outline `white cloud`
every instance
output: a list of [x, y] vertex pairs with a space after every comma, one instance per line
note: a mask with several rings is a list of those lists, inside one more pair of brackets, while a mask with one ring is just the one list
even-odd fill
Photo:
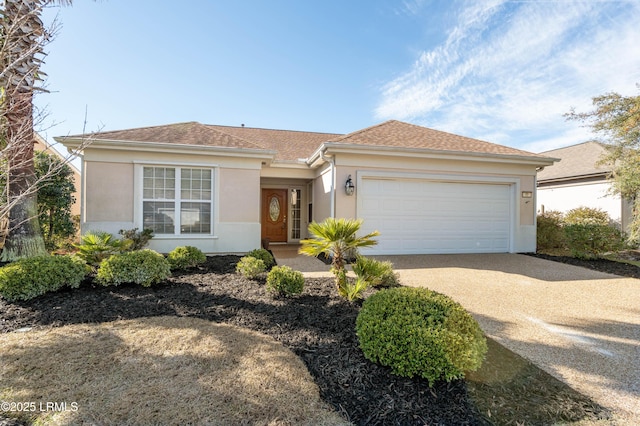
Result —
[[636, 53], [640, 42], [640, 2], [551, 2], [469, 1], [458, 12], [456, 26], [448, 29], [448, 39], [443, 43], [423, 52], [409, 71], [382, 87], [381, 101], [376, 109], [377, 117], [409, 120], [425, 125], [513, 146], [543, 147], [565, 143], [580, 143], [589, 134], [575, 123], [566, 123], [563, 116], [570, 108], [589, 109], [591, 97], [610, 91], [635, 94], [635, 83], [640, 81], [640, 56]]

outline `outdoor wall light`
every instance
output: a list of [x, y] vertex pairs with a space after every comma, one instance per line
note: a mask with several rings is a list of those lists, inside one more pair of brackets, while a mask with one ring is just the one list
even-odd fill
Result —
[[533, 192], [531, 191], [522, 191], [522, 198], [532, 198]]
[[353, 195], [355, 190], [355, 186], [352, 180], [351, 175], [349, 175], [346, 181], [345, 186], [345, 191], [348, 196], [349, 196]]

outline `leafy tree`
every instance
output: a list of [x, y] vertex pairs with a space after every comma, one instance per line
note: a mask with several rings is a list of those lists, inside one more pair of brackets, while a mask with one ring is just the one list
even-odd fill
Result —
[[[6, 177], [7, 181], [5, 202], [0, 217], [6, 217], [8, 212], [8, 234], [2, 254], [1, 260], [10, 261], [20, 258], [47, 254], [39, 226], [34, 159], [34, 111], [33, 98], [36, 91], [41, 89], [42, 73], [39, 68], [43, 61], [43, 46], [52, 38], [52, 33], [46, 30], [40, 17], [44, 7], [56, 3], [52, 0], [5, 0], [0, 9], [0, 139], [3, 158], [7, 160], [2, 166], [2, 172]], [[61, 0], [57, 3], [71, 3]]]
[[608, 148], [607, 153], [602, 159], [600, 163], [610, 165], [612, 169], [611, 178], [613, 186], [613, 193], [618, 194], [632, 201], [633, 205], [633, 218], [628, 228], [630, 240], [636, 242], [640, 242], [640, 95], [634, 96], [623, 96], [613, 92], [591, 98], [594, 108], [591, 112], [578, 113], [573, 110], [565, 116], [570, 120], [584, 121]]
[[[71, 206], [76, 201], [73, 195], [75, 191], [73, 171], [69, 165], [65, 164], [63, 160], [53, 155], [38, 151], [35, 155], [35, 169], [38, 180], [37, 200], [39, 215], [39, 221], [47, 250], [53, 250], [60, 239], [68, 238], [76, 233], [76, 226], [71, 213]], [[48, 173], [54, 169], [58, 169], [57, 173]]]
[[316, 256], [324, 254], [332, 258], [332, 271], [336, 278], [336, 285], [339, 292], [342, 292], [347, 282], [345, 263], [345, 257], [359, 248], [377, 245], [377, 241], [373, 238], [380, 234], [377, 230], [359, 238], [356, 234], [362, 225], [362, 219], [327, 218], [321, 223], [313, 222], [309, 225], [308, 229], [313, 238], [301, 240], [301, 244], [300, 253], [310, 256]]

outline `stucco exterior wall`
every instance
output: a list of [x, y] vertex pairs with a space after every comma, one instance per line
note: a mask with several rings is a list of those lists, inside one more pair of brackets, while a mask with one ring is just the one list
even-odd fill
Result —
[[623, 216], [623, 203], [620, 197], [616, 195], [609, 195], [610, 183], [606, 182], [591, 182], [593, 183], [566, 185], [562, 185], [538, 188], [537, 195], [537, 208], [538, 212], [554, 210], [560, 211], [565, 213], [572, 209], [582, 206], [601, 209], [607, 212], [612, 219], [621, 223]]
[[124, 222], [133, 223], [134, 173], [133, 164], [97, 162], [87, 162], [84, 167], [85, 183], [87, 189], [84, 206], [85, 210], [85, 222]]
[[326, 218], [331, 216], [332, 181], [332, 171], [330, 166], [327, 166], [320, 171], [318, 175], [313, 181], [313, 221], [320, 222]]
[[[384, 158], [372, 156], [342, 154], [336, 157], [336, 203], [335, 207], [336, 217], [357, 218], [358, 184], [353, 196], [346, 195], [344, 185], [349, 175], [357, 183], [357, 177], [371, 173], [381, 172], [406, 176], [429, 178], [435, 176], [442, 180], [447, 180], [448, 175], [453, 180], [461, 177], [465, 179], [471, 178], [479, 181], [499, 181], [511, 185], [513, 196], [513, 210], [512, 214], [514, 225], [512, 240], [512, 252], [535, 252], [536, 242], [535, 218], [536, 214], [535, 195], [535, 180], [536, 170], [534, 165], [523, 165], [499, 162], [479, 161], [469, 161], [390, 157]], [[522, 198], [522, 192], [532, 192], [532, 198]]]
[[93, 230], [102, 230], [116, 235], [120, 229], [143, 228], [142, 217], [142, 170], [144, 166], [181, 167], [200, 167], [212, 169], [214, 190], [212, 215], [213, 233], [193, 235], [157, 235], [150, 241], [149, 248], [166, 253], [178, 246], [189, 245], [197, 247], [206, 253], [243, 253], [260, 247], [260, 173], [261, 163], [259, 159], [228, 156], [210, 156], [169, 153], [157, 153], [130, 151], [122, 152], [106, 149], [87, 149], [83, 161], [85, 195], [82, 206], [83, 210], [82, 232]]

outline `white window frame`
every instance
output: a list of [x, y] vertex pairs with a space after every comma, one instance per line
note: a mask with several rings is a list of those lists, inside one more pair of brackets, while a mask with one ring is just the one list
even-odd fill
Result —
[[[159, 168], [171, 168], [175, 169], [175, 199], [166, 201], [175, 203], [174, 233], [155, 234], [154, 238], [160, 239], [167, 238], [185, 238], [194, 239], [215, 237], [215, 233], [217, 226], [218, 189], [217, 185], [218, 179], [218, 166], [209, 164], [192, 164], [188, 163], [184, 164], [166, 163], [138, 163], [134, 162], [135, 168], [135, 175], [134, 216], [137, 227], [142, 229], [144, 225], [143, 214], [143, 206], [145, 201], [151, 200], [144, 198], [144, 167]], [[211, 171], [211, 186], [210, 215], [210, 227], [209, 232], [197, 233], [180, 233], [180, 224], [181, 206], [182, 202], [188, 203], [192, 202], [199, 203], [206, 203], [206, 201], [198, 200], [182, 200], [181, 196], [181, 177], [183, 169], [199, 169]], [[163, 200], [158, 199], [157, 202], [163, 202]]]

